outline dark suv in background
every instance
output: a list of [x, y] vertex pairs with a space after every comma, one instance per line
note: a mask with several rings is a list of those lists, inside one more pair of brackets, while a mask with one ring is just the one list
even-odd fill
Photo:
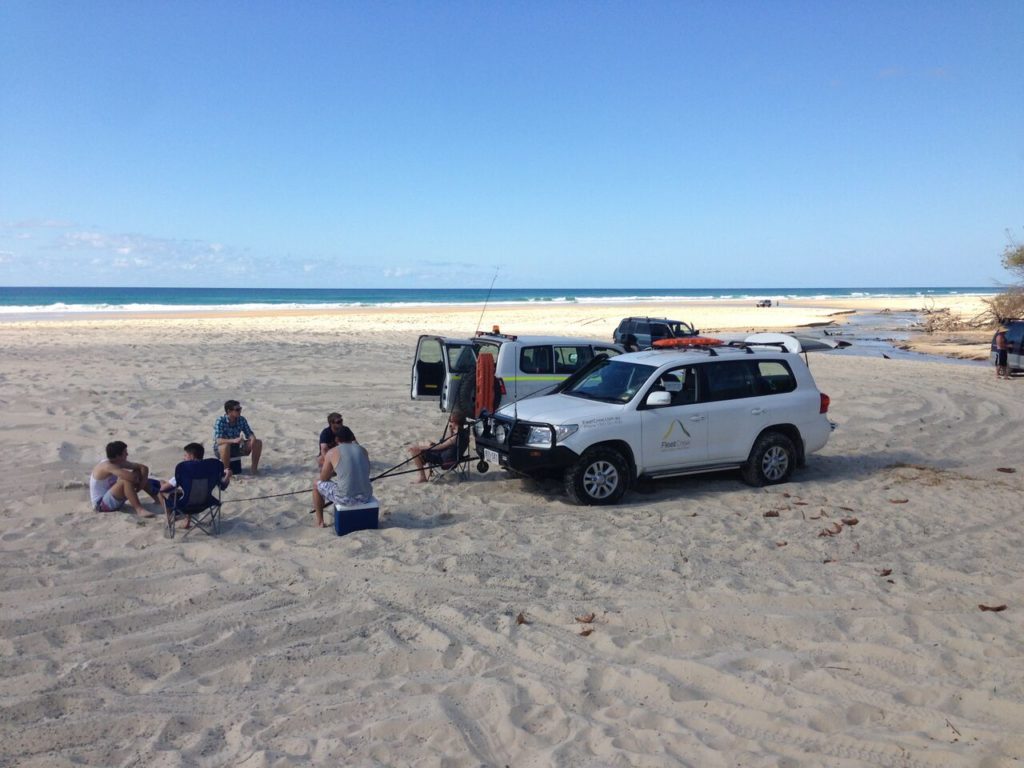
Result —
[[[1005, 324], [1008, 356], [1008, 372], [1024, 370], [1024, 320], [1008, 320]], [[995, 337], [993, 336], [990, 358], [994, 366], [996, 360]]]
[[628, 352], [632, 349], [643, 349], [650, 348], [654, 342], [660, 339], [693, 336], [699, 335], [699, 331], [689, 324], [681, 321], [661, 318], [639, 317], [626, 317], [620, 322], [613, 335], [613, 341], [626, 347]]

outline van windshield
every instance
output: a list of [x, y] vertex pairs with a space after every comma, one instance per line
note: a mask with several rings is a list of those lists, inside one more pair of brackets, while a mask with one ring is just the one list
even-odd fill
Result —
[[609, 358], [604, 358], [592, 364], [591, 368], [578, 379], [562, 390], [562, 394], [583, 398], [613, 403], [625, 403], [632, 399], [657, 368], [653, 366], [624, 362]]

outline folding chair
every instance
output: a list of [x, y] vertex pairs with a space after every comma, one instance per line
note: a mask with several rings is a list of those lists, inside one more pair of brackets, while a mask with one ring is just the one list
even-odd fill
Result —
[[428, 482], [437, 482], [454, 474], [461, 480], [467, 480], [469, 476], [469, 467], [472, 457], [469, 452], [470, 444], [470, 425], [464, 425], [458, 430], [455, 457], [441, 462], [431, 461], [429, 456], [425, 455], [425, 466], [428, 471]]
[[220, 528], [220, 483], [225, 468], [220, 460], [211, 458], [198, 461], [182, 461], [175, 467], [176, 488], [164, 498], [167, 528], [164, 536], [174, 539], [177, 521], [184, 518], [189, 519], [189, 526], [186, 530], [186, 535], [196, 527], [208, 535], [216, 535]]

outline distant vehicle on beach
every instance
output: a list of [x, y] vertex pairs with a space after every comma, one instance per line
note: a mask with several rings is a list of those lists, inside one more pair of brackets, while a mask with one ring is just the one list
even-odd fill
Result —
[[613, 334], [613, 341], [618, 344], [622, 344], [629, 351], [651, 348], [655, 341], [668, 338], [677, 338], [697, 336], [700, 332], [690, 324], [682, 321], [661, 318], [641, 317], [628, 317], [622, 319]]

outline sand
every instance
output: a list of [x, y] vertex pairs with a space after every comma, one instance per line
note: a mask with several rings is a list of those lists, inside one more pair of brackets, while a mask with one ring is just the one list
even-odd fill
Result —
[[[570, 506], [557, 484], [525, 483], [497, 472], [421, 487], [405, 476], [377, 482], [383, 528], [342, 537], [311, 527], [310, 498], [317, 435], [329, 410], [340, 410], [370, 454], [375, 473], [402, 461], [406, 442], [439, 435], [445, 420], [434, 404], [409, 400], [410, 357], [419, 332], [468, 334], [480, 319], [478, 310], [371, 311], [204, 317], [122, 318], [0, 324], [0, 399], [5, 450], [0, 461], [0, 766], [352, 765], [482, 766], [1011, 766], [1024, 758], [1024, 644], [1022, 640], [1022, 378], [998, 382], [990, 368], [836, 355], [812, 356], [811, 367], [840, 427], [787, 485], [751, 490], [733, 472], [646, 484], [612, 508]], [[267, 444], [261, 477], [240, 477], [225, 494], [223, 533], [166, 540], [158, 523], [88, 509], [87, 476], [109, 439], [124, 439], [133, 458], [169, 475], [186, 441], [207, 441], [225, 398], [242, 399], [248, 419]], [[628, 307], [490, 307], [481, 320], [510, 332], [565, 332], [606, 338]], [[706, 329], [772, 328], [831, 321], [851, 303], [765, 309], [712, 304], [665, 309]], [[821, 532], [854, 517], [834, 536]]]

